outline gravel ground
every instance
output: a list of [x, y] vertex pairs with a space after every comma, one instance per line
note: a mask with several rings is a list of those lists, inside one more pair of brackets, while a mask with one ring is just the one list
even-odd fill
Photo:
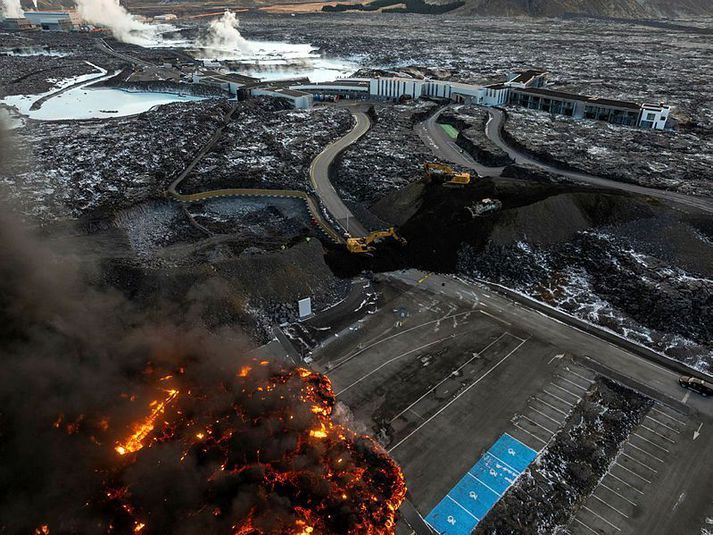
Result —
[[345, 134], [352, 126], [351, 114], [347, 109], [332, 107], [319, 107], [312, 110], [298, 110], [286, 109], [284, 105], [273, 99], [263, 98], [242, 102], [221, 139], [181, 185], [181, 190], [186, 193], [231, 187], [244, 188], [292, 189], [309, 190], [309, 167], [313, 158], [329, 143]]
[[512, 161], [509, 156], [485, 135], [485, 127], [489, 117], [487, 110], [481, 107], [462, 105], [453, 107], [453, 111], [447, 110], [438, 117], [438, 123], [448, 124], [459, 130], [456, 143], [472, 156], [476, 161], [484, 165], [496, 167], [510, 164]]
[[438, 108], [436, 104], [424, 101], [398, 105], [374, 105], [373, 128], [358, 141], [343, 152], [334, 169], [333, 180], [341, 197], [351, 202], [360, 202], [369, 204], [382, 198], [385, 194], [422, 178], [424, 162], [432, 160], [433, 155], [414, 132], [414, 125], [434, 112]]
[[111, 72], [122, 68], [125, 64], [113, 57], [100, 52], [94, 45], [95, 36], [79, 33], [55, 32], [15, 32], [11, 33], [0, 33], [0, 98], [10, 95], [43, 93], [53, 88], [55, 81], [96, 72], [94, 68], [85, 62], [90, 62]]
[[505, 129], [515, 143], [548, 162], [563, 163], [569, 167], [627, 182], [677, 191], [688, 194], [713, 196], [713, 135], [701, 136], [689, 131], [675, 131], [665, 132], [617, 126], [597, 121], [582, 121], [519, 108], [509, 108]]
[[228, 107], [227, 101], [214, 99], [198, 102], [168, 104], [140, 115], [109, 120], [52, 122], [26, 121], [27, 126], [13, 131], [20, 155], [0, 179], [0, 185], [7, 186], [8, 195], [18, 203], [23, 212], [46, 221], [60, 217], [77, 217], [98, 209], [127, 207], [144, 200], [161, 195], [174, 175], [189, 162], [205, 140], [217, 127]]
[[577, 510], [587, 496], [594, 490], [629, 434], [640, 422], [653, 404], [652, 400], [606, 378], [598, 378], [545, 450], [498, 502], [478, 525], [473, 534], [492, 534], [515, 533], [524, 535], [556, 532]]
[[[713, 370], [713, 230], [708, 220], [644, 212], [634, 217], [621, 207], [613, 212], [608, 200], [588, 207], [575, 198], [568, 200], [560, 196], [526, 207], [517, 214], [504, 214], [485, 246], [479, 250], [464, 244], [459, 253], [459, 269], [462, 273], [495, 281], [564, 310], [580, 318], [618, 333], [628, 338], [709, 373]], [[545, 235], [535, 227], [537, 221], [552, 230]], [[547, 224], [557, 222], [557, 230]]]

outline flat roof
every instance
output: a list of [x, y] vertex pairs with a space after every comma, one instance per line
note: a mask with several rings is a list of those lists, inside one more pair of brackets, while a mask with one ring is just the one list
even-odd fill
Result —
[[235, 83], [246, 84], [256, 83], [260, 81], [259, 79], [243, 75], [236, 73], [221, 73], [214, 71], [205, 71], [203, 72], [199, 72], [199, 76], [216, 80]]
[[285, 88], [266, 88], [266, 89], [275, 91], [275, 92], [283, 94], [289, 96], [293, 97], [310, 96], [311, 94], [306, 92]]
[[546, 73], [546, 71], [533, 69], [522, 71], [517, 72], [518, 76], [517, 76], [509, 82], [524, 83], [530, 80], [535, 77]]
[[514, 92], [554, 98], [558, 99], [580, 101], [591, 104], [595, 104], [610, 107], [614, 107], [633, 110], [641, 110], [641, 105], [631, 102], [576, 94], [542, 88], [513, 88]]

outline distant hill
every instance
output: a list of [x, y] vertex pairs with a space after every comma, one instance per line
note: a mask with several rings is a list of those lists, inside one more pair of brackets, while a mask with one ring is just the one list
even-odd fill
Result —
[[688, 15], [713, 15], [713, 0], [708, 0], [466, 0], [466, 5], [460, 9], [459, 13], [476, 15], [519, 16], [523, 15], [536, 17], [545, 16], [559, 16], [569, 13], [608, 17], [635, 18], [653, 18], [676, 17]]

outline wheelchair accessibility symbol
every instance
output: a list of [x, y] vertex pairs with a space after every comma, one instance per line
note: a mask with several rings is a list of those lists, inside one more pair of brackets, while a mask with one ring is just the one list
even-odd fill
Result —
[[509, 455], [514, 456], [516, 455], [516, 451], [512, 448], [508, 448], [508, 450], [507, 450]]
[[474, 491], [470, 491], [469, 493], [469, 497], [474, 500], [477, 500], [478, 496]]
[[452, 516], [449, 515], [447, 518], [447, 522], [452, 525], [455, 525], [456, 523], [456, 519]]

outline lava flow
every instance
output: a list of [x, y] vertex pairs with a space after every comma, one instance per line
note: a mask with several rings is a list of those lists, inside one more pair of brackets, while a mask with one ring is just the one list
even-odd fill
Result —
[[168, 390], [168, 395], [165, 400], [161, 401], [155, 400], [150, 403], [151, 412], [144, 422], [136, 425], [133, 434], [123, 443], [116, 445], [115, 450], [121, 455], [137, 451], [144, 446], [144, 441], [154, 428], [156, 419], [165, 411], [167, 405], [173, 401], [179, 394], [179, 390]]
[[[150, 413], [133, 426], [131, 436], [115, 445], [122, 467], [108, 479], [106, 497], [101, 508], [111, 517], [108, 526], [110, 532], [173, 533], [209, 532], [250, 535], [271, 534], [393, 534], [398, 509], [406, 493], [403, 475], [398, 466], [373, 439], [355, 433], [332, 419], [336, 399], [327, 377], [303, 368], [275, 369], [266, 361], [255, 361], [240, 368], [231, 380], [210, 391], [188, 382], [188, 373], [180, 377], [181, 383], [165, 391], [166, 397], [151, 404]], [[161, 481], [169, 488], [189, 479], [190, 489], [180, 501], [168, 507], [158, 502], [161, 496], [146, 490], [154, 468], [161, 470]], [[126, 484], [122, 471], [132, 471], [132, 484]]]

